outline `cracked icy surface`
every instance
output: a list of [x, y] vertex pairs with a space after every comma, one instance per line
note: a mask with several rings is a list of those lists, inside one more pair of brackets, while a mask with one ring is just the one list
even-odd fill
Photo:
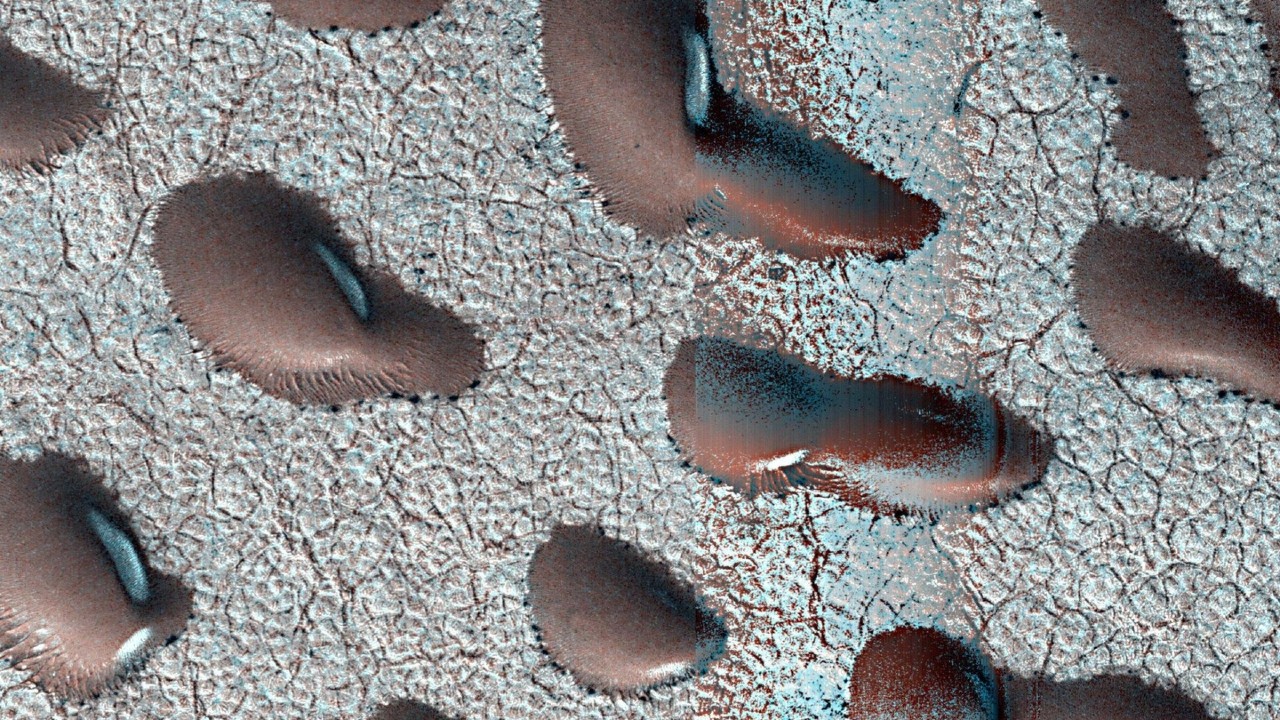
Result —
[[[391, 698], [415, 697], [464, 718], [686, 718], [696, 703], [744, 718], [841, 717], [853, 658], [871, 634], [905, 622], [936, 624], [957, 637], [978, 636], [995, 664], [1065, 678], [1115, 671], [1178, 685], [1222, 718], [1271, 718], [1280, 699], [1276, 589], [1280, 411], [1219, 393], [1212, 382], [1111, 376], [1079, 326], [1067, 282], [1070, 248], [1099, 216], [1169, 229], [1241, 272], [1244, 283], [1280, 295], [1277, 136], [1260, 28], [1246, 24], [1244, 3], [1170, 2], [1187, 35], [1189, 80], [1218, 158], [1203, 183], [1155, 178], [1118, 164], [1103, 135], [1116, 118], [1116, 96], [1090, 76], [1026, 0], [985, 3], [734, 0], [712, 10], [716, 51], [735, 83], [773, 101], [935, 202], [947, 213], [940, 236], [901, 262], [800, 263], [718, 237], [646, 239], [609, 221], [586, 199], [551, 118], [539, 68], [534, 0], [457, 0], [414, 31], [310, 33], [269, 19], [264, 2], [105, 3], [13, 0], [0, 6], [0, 28], [17, 46], [108, 92], [116, 111], [107, 131], [61, 159], [53, 176], [0, 174], [0, 451], [11, 456], [50, 447], [86, 457], [118, 492], [152, 563], [194, 589], [196, 614], [179, 643], [161, 649], [115, 693], [83, 706], [67, 706], [0, 670], [0, 709], [16, 718], [362, 717]], [[381, 399], [333, 412], [290, 407], [209, 364], [171, 314], [147, 248], [156, 202], [186, 181], [232, 169], [262, 169], [327, 198], [360, 263], [394, 270], [408, 289], [454, 309], [486, 338], [487, 372], [457, 403]], [[1041, 486], [985, 514], [927, 522], [876, 520], [815, 493], [750, 502], [680, 466], [667, 434], [660, 379], [680, 338], [722, 325], [767, 340], [836, 373], [889, 373], [983, 383], [997, 399], [1058, 439], [1057, 455]], [[681, 577], [697, 579], [731, 631], [727, 654], [701, 679], [631, 698], [588, 695], [540, 652], [525, 603], [528, 558], [558, 523], [599, 523], [611, 534], [660, 551]]]

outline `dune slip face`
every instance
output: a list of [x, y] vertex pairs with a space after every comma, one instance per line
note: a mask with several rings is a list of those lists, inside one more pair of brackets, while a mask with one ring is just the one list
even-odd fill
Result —
[[550, 0], [543, 4], [544, 71], [557, 116], [574, 156], [606, 200], [604, 209], [619, 220], [654, 235], [669, 235], [685, 229], [693, 221], [722, 232], [758, 238], [766, 247], [807, 259], [825, 258], [847, 252], [868, 254], [881, 259], [898, 257], [916, 248], [939, 227], [941, 213], [937, 206], [846, 154], [832, 142], [813, 140], [806, 131], [724, 89], [717, 80], [701, 4], [692, 0], [633, 0], [603, 4], [574, 0]]
[[1112, 365], [1123, 371], [1157, 371], [1171, 376], [1188, 375], [1212, 379], [1271, 402], [1280, 402], [1280, 316], [1274, 300], [1240, 282], [1236, 274], [1213, 259], [1154, 229], [1102, 222], [1090, 229], [1074, 250], [1072, 279], [1080, 316], [1095, 344]]
[[31, 675], [29, 679], [47, 690], [68, 697], [88, 697], [102, 692], [144, 658], [148, 650], [181, 633], [191, 611], [191, 594], [174, 579], [152, 572], [133, 534], [111, 496], [80, 461], [52, 453], [34, 461], [0, 460], [0, 584], [0, 655]]
[[853, 720], [996, 720], [998, 716], [998, 696], [994, 672], [981, 654], [939, 631], [930, 628], [900, 627], [875, 636], [867, 643], [855, 662], [851, 675], [847, 717]]
[[61, 71], [17, 49], [0, 34], [0, 165], [12, 168], [30, 168], [40, 171], [48, 171], [56, 155], [70, 151], [105, 123], [110, 113], [102, 104], [103, 95], [79, 85]]
[[472, 328], [451, 312], [407, 293], [390, 274], [355, 268], [350, 251], [317, 197], [285, 186], [267, 175], [225, 175], [189, 183], [167, 198], [154, 223], [153, 256], [161, 272], [174, 311], [215, 358], [276, 397], [302, 404], [342, 403], [386, 393], [456, 395], [475, 382], [483, 365], [483, 344]]
[[370, 32], [412, 25], [427, 19], [440, 11], [446, 0], [268, 0], [276, 14], [290, 23], [313, 29], [348, 28]]
[[1216, 155], [1195, 107], [1195, 99], [1187, 85], [1185, 60], [1186, 48], [1177, 25], [1162, 0], [1141, 0], [1119, 3], [1108, 0], [1040, 0], [1047, 21], [1066, 34], [1069, 45], [1079, 53], [1084, 63], [1113, 82], [1120, 101], [1121, 121], [1111, 134], [1119, 159], [1139, 169], [1171, 177], [1205, 177], [1208, 164]]
[[934, 513], [966, 507], [989, 505], [1039, 480], [1050, 453], [1049, 443], [1023, 421], [1007, 413], [985, 394], [945, 389], [902, 378], [846, 379], [825, 374], [796, 359], [717, 338], [702, 337], [682, 342], [664, 380], [671, 434], [685, 459], [700, 470], [751, 495], [806, 486], [836, 494], [848, 504], [883, 514]]
[[1168, 690], [1148, 685], [1131, 676], [1114, 675], [1098, 677], [1083, 681], [1063, 682], [1005, 676], [1001, 678], [1004, 716], [1008, 720], [1074, 720], [1085, 718], [1092, 720], [1212, 720], [1202, 705], [1175, 690]]
[[561, 525], [535, 553], [529, 571], [530, 605], [545, 648], [552, 658], [589, 688], [615, 692], [632, 692], [674, 681], [701, 670], [722, 653], [727, 636], [720, 620], [698, 603], [692, 588], [676, 579], [665, 565], [645, 557], [634, 548], [591, 527]]

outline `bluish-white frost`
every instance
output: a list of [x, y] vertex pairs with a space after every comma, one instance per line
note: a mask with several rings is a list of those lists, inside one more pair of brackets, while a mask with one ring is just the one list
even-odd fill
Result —
[[362, 321], [367, 321], [370, 314], [370, 309], [367, 297], [359, 280], [352, 269], [327, 246], [319, 242], [312, 244], [312, 249], [322, 260], [347, 300], [353, 311]]
[[97, 508], [89, 507], [86, 513], [87, 522], [105, 549], [112, 563], [119, 581], [132, 602], [139, 605], [147, 603], [151, 597], [150, 585], [145, 566], [137, 549], [129, 536]]
[[701, 34], [693, 31], [686, 31], [684, 38], [686, 54], [685, 107], [687, 119], [695, 126], [700, 127], [704, 125], [707, 119], [713, 81], [711, 60], [707, 43]]

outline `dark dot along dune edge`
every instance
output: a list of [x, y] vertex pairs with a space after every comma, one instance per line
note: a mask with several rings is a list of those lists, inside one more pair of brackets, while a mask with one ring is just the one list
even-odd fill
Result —
[[439, 13], [447, 0], [268, 0], [274, 12], [289, 22], [315, 29], [346, 28], [374, 32], [395, 27], [411, 26]]

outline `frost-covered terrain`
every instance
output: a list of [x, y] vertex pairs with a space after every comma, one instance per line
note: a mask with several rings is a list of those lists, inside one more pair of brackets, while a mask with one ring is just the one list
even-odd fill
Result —
[[[566, 152], [541, 75], [535, 0], [457, 0], [414, 30], [308, 32], [272, 19], [267, 4], [237, 0], [2, 1], [0, 29], [18, 47], [107, 92], [115, 113], [104, 134], [58, 160], [51, 175], [0, 174], [0, 453], [30, 458], [46, 447], [85, 458], [117, 493], [153, 563], [195, 590], [193, 621], [116, 690], [86, 704], [66, 704], [0, 670], [0, 716], [20, 718], [362, 718], [390, 698], [418, 698], [460, 718], [687, 718], [700, 708], [735, 718], [843, 718], [850, 667], [871, 634], [904, 623], [929, 624], [980, 642], [997, 666], [1067, 679], [1114, 671], [1177, 686], [1222, 718], [1274, 718], [1280, 695], [1276, 583], [1280, 410], [1228, 394], [1211, 381], [1110, 374], [1079, 322], [1068, 280], [1070, 249], [1098, 217], [1156, 225], [1221, 258], [1252, 286], [1280, 296], [1276, 140], [1280, 132], [1258, 26], [1245, 24], [1246, 3], [1171, 2], [1187, 36], [1189, 80], [1218, 158], [1204, 181], [1158, 179], [1119, 164], [1104, 141], [1117, 104], [1026, 0], [954, 3], [931, 0], [739, 0], [710, 8], [721, 78], [828, 136], [939, 205], [947, 215], [939, 235], [901, 262], [801, 263], [722, 236], [647, 238], [606, 218]], [[281, 403], [230, 372], [216, 372], [171, 312], [149, 249], [156, 204], [186, 181], [231, 170], [262, 170], [325, 198], [362, 264], [392, 270], [408, 289], [455, 310], [486, 339], [487, 371], [458, 401], [381, 399], [330, 411]], [[815, 493], [747, 500], [682, 466], [667, 431], [661, 379], [680, 339], [707, 329], [749, 337], [845, 375], [897, 374], [980, 386], [1058, 442], [1043, 484], [994, 509], [930, 521], [878, 519]], [[587, 693], [541, 651], [525, 599], [531, 554], [558, 523], [592, 523], [667, 562], [726, 617], [729, 649], [704, 677], [632, 697]]]

